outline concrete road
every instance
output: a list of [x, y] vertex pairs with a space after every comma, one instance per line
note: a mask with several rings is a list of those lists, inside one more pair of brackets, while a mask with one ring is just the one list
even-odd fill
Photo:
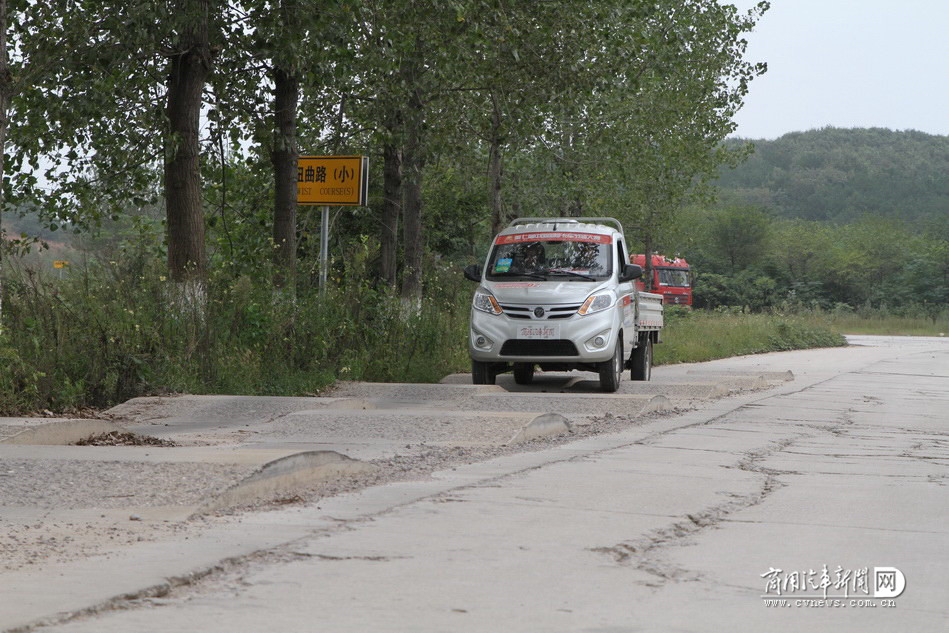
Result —
[[[949, 340], [924, 338], [854, 337], [855, 347], [753, 356], [701, 364], [702, 372], [794, 371], [795, 380], [773, 389], [709, 401], [686, 413], [653, 416], [623, 430], [437, 472], [428, 480], [391, 483], [265, 514], [247, 514], [212, 540], [223, 554], [228, 538], [259, 539], [264, 531], [285, 533], [284, 545], [221, 566], [199, 579], [186, 578], [157, 597], [142, 595], [104, 605], [95, 615], [69, 615], [43, 630], [66, 631], [592, 631], [949, 631], [949, 526]], [[698, 366], [667, 367], [661, 379], [686, 383]], [[178, 542], [181, 557], [203, 554], [209, 544]], [[89, 566], [89, 584], [113, 580]]]

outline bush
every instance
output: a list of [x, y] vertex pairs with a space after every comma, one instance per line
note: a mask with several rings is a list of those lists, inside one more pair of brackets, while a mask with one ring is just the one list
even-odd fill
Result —
[[468, 366], [466, 342], [470, 286], [456, 282], [457, 271], [434, 268], [426, 281], [427, 297], [420, 310], [406, 312], [398, 298], [353, 279], [340, 279], [323, 294], [312, 288], [293, 293], [274, 289], [267, 276], [256, 281], [245, 275], [234, 278], [215, 270], [205, 292], [197, 298], [181, 296], [164, 276], [163, 263], [155, 259], [134, 270], [117, 262], [91, 263], [60, 279], [17, 266], [4, 277], [4, 327], [0, 345], [0, 413], [109, 406], [138, 395], [171, 392], [279, 395], [315, 394], [337, 379], [430, 382]]
[[737, 306], [759, 311], [774, 305], [777, 298], [777, 284], [771, 277], [748, 270], [732, 276], [709, 273], [696, 274], [694, 297], [696, 307], [713, 309], [723, 306]]

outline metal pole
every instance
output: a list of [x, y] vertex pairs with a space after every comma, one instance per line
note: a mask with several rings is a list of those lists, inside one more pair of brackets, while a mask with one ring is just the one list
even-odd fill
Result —
[[320, 250], [320, 286], [321, 292], [325, 292], [327, 283], [328, 267], [328, 253], [329, 231], [329, 206], [322, 206]]

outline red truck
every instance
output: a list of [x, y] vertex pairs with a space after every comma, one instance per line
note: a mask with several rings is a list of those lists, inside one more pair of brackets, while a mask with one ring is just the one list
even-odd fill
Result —
[[[663, 303], [667, 305], [683, 305], [692, 306], [692, 290], [689, 264], [682, 258], [669, 258], [662, 255], [653, 254], [652, 259], [653, 278], [651, 292], [663, 295]], [[645, 254], [636, 254], [630, 256], [630, 263], [646, 268]], [[642, 278], [636, 281], [639, 290], [645, 290], [645, 280]]]

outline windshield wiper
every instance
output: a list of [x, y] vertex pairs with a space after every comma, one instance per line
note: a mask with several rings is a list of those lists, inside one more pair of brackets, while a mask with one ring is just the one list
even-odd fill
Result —
[[488, 273], [492, 276], [497, 277], [505, 276], [514, 277], [526, 277], [535, 279], [546, 280], [546, 276], [541, 274], [528, 272], [513, 272], [510, 271], [506, 272], [502, 272]]
[[554, 269], [547, 271], [547, 274], [552, 275], [567, 275], [581, 278], [593, 281], [597, 279], [589, 275], [573, 271], [567, 270]]

